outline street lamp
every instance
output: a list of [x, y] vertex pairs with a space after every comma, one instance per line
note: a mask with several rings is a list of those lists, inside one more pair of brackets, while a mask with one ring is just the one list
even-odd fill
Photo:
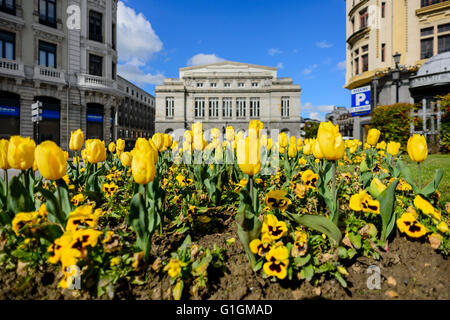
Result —
[[396, 84], [396, 103], [400, 102], [399, 101], [399, 92], [400, 74], [400, 70], [399, 66], [401, 55], [400, 53], [396, 52], [393, 56], [395, 64], [395, 68], [392, 72], [392, 77]]

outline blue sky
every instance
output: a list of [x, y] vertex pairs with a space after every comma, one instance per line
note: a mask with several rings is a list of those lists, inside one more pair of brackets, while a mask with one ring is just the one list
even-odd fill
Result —
[[348, 107], [350, 103], [350, 93], [343, 87], [345, 80], [345, 0], [318, 0], [312, 1], [294, 0], [123, 0], [119, 3], [118, 20], [119, 63], [118, 72], [153, 95], [155, 85], [160, 83], [164, 77], [178, 77], [178, 68], [190, 65], [218, 61], [222, 59], [261, 65], [279, 67], [278, 77], [292, 77], [295, 83], [302, 87], [301, 102], [302, 116], [322, 119], [325, 113], [334, 105]]

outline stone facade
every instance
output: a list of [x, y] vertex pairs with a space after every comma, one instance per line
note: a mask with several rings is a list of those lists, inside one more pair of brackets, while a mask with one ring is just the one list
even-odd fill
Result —
[[[7, 137], [18, 134], [37, 138], [34, 125], [31, 119], [31, 105], [38, 100], [44, 103], [43, 119], [39, 126], [40, 140], [53, 140], [64, 148], [68, 148], [71, 131], [81, 128], [85, 133], [87, 138], [102, 138], [107, 143], [118, 137], [114, 125], [122, 107], [126, 94], [124, 82], [119, 80], [116, 74], [117, 64], [117, 0], [47, 0], [43, 2], [36, 0], [15, 0], [12, 7], [0, 6], [0, 37], [9, 43], [12, 50], [9, 55], [0, 57], [0, 106], [6, 107], [0, 110], [0, 137]], [[48, 2], [46, 11], [39, 4]], [[97, 59], [96, 67], [93, 67], [92, 57]], [[55, 11], [50, 10], [55, 3]], [[146, 93], [139, 89], [142, 94]]]
[[300, 86], [293, 83], [291, 78], [278, 78], [276, 68], [226, 61], [213, 64], [183, 68], [179, 69], [180, 77], [175, 79], [165, 79], [164, 84], [155, 88], [156, 105], [155, 128], [156, 132], [168, 133], [181, 128], [188, 128], [194, 122], [202, 122], [205, 130], [216, 127], [225, 132], [225, 128], [230, 125], [237, 129], [247, 130], [250, 119], [256, 119], [262, 121], [265, 129], [270, 130], [277, 129], [298, 136], [300, 132]]

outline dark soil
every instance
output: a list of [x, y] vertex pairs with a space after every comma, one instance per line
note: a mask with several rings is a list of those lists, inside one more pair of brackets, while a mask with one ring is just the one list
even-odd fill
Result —
[[[218, 271], [209, 274], [208, 287], [194, 295], [185, 288], [182, 299], [191, 299], [240, 300], [240, 299], [259, 300], [336, 299], [364, 299], [434, 299], [446, 300], [450, 299], [450, 261], [434, 251], [429, 244], [418, 241], [411, 241], [398, 235], [390, 244], [388, 252], [383, 252], [379, 261], [362, 257], [357, 258], [347, 268], [349, 274], [347, 281], [349, 285], [347, 289], [342, 288], [336, 280], [322, 278], [316, 286], [304, 281], [287, 281], [273, 282], [252, 271], [237, 236], [235, 223], [229, 216], [225, 215], [218, 218], [216, 230], [205, 233], [191, 240], [203, 247], [212, 248], [214, 244], [226, 249], [225, 259], [226, 265], [225, 271]], [[61, 276], [56, 266], [49, 266], [44, 270], [19, 272], [13, 271], [0, 273], [0, 299], [96, 299], [87, 293], [80, 294], [76, 291], [63, 291], [56, 287]], [[116, 284], [114, 299], [147, 299], [158, 300], [171, 298], [171, 286], [169, 278], [164, 271], [155, 272], [148, 266], [147, 279], [143, 285], [136, 285], [124, 280]], [[169, 258], [171, 252], [175, 251], [184, 239], [185, 235], [166, 234], [162, 238], [154, 236], [153, 255], [162, 259]], [[374, 265], [379, 266], [381, 273], [381, 289], [368, 289], [367, 282], [371, 274], [367, 273], [368, 267]], [[224, 242], [233, 237], [237, 240], [229, 246]]]

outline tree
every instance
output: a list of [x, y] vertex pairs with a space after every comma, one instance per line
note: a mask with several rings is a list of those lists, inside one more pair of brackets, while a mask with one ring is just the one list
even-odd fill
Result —
[[307, 138], [311, 139], [316, 138], [319, 126], [319, 123], [311, 121], [305, 123], [305, 138]]

